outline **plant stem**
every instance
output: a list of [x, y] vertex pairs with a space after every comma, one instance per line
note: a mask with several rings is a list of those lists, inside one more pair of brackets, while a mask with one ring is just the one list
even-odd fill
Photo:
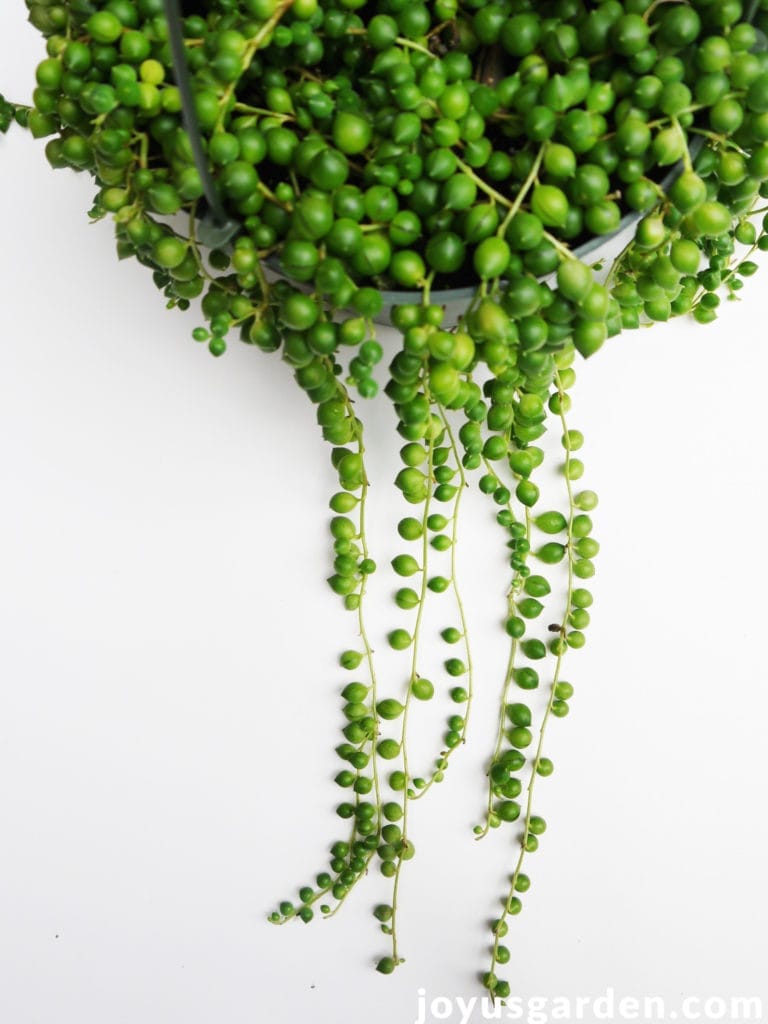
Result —
[[[401, 830], [401, 849], [398, 856], [393, 885], [392, 906], [392, 957], [396, 965], [401, 962], [398, 953], [397, 936], [398, 897], [403, 861], [403, 855], [407, 847], [408, 839], [408, 814], [410, 798], [410, 777], [406, 739], [409, 712], [412, 699], [412, 685], [417, 677], [418, 653], [420, 631], [426, 600], [427, 591], [429, 550], [427, 521], [431, 502], [434, 461], [434, 441], [431, 436], [427, 442], [427, 477], [430, 483], [424, 504], [422, 519], [422, 556], [421, 579], [417, 616], [413, 636], [411, 668], [403, 713], [401, 735], [401, 747], [403, 768], [405, 779], [402, 803], [403, 810]], [[425, 377], [425, 394], [431, 405], [432, 400]]]
[[[446, 412], [441, 406], [440, 413], [456, 464], [460, 482], [454, 502], [452, 517], [450, 570], [451, 574], [451, 587], [456, 604], [463, 638], [467, 670], [467, 690], [468, 696], [464, 706], [464, 725], [460, 733], [462, 745], [465, 742], [473, 700], [474, 686], [474, 670], [468, 632], [468, 626], [457, 578], [456, 553], [458, 542], [458, 533], [459, 511], [462, 497], [467, 485], [465, 472], [459, 456], [456, 441]], [[415, 800], [421, 799], [437, 779], [438, 770], [442, 773], [446, 768], [438, 768], [432, 775], [426, 785], [410, 799]], [[441, 752], [441, 760], [447, 767], [447, 762], [459, 745]]]
[[540, 148], [530, 172], [522, 185], [497, 233], [501, 237], [503, 237], [509, 224], [520, 209], [522, 204], [531, 188], [537, 179], [545, 151], [544, 144]]
[[[527, 852], [526, 842], [530, 833], [530, 826], [533, 813], [533, 800], [539, 765], [542, 757], [547, 726], [552, 714], [552, 708], [556, 699], [556, 686], [559, 681], [563, 657], [566, 650], [565, 637], [567, 621], [571, 606], [574, 586], [574, 573], [573, 526], [576, 510], [573, 498], [573, 490], [569, 472], [572, 452], [562, 401], [564, 394], [559, 375], [556, 371], [555, 379], [561, 399], [559, 415], [563, 431], [565, 450], [565, 461], [564, 470], [568, 503], [567, 544], [568, 576], [565, 609], [561, 631], [561, 644], [558, 651], [548, 702], [542, 720], [535, 754], [531, 764], [522, 834], [520, 840], [520, 851], [510, 881], [509, 893], [500, 918], [500, 923], [505, 923], [510, 913], [510, 902], [515, 893]], [[500, 927], [496, 927], [492, 951], [490, 973], [494, 971], [501, 942]]]

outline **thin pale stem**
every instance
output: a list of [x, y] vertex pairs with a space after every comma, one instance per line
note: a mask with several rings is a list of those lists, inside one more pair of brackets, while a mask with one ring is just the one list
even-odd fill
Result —
[[[500, 917], [500, 923], [505, 924], [511, 912], [510, 903], [516, 892], [526, 855], [532, 817], [535, 786], [542, 757], [547, 726], [552, 714], [553, 705], [557, 699], [556, 690], [559, 681], [563, 658], [566, 650], [565, 639], [566, 626], [572, 602], [574, 583], [573, 525], [576, 511], [570, 474], [572, 451], [562, 401], [564, 393], [559, 376], [556, 372], [555, 379], [561, 399], [559, 415], [563, 431], [565, 450], [565, 460], [564, 471], [568, 503], [567, 544], [567, 589], [561, 636], [548, 702], [541, 722], [535, 754], [531, 762], [519, 854], [510, 881], [509, 894]], [[491, 974], [498, 963], [497, 956], [502, 937], [500, 933], [502, 929], [500, 925], [496, 926], [491, 958]]]
[[[417, 677], [418, 655], [420, 633], [427, 593], [429, 549], [427, 520], [429, 516], [432, 492], [432, 481], [434, 465], [434, 439], [430, 437], [427, 443], [427, 478], [429, 483], [422, 516], [422, 551], [421, 582], [417, 615], [413, 636], [411, 667], [407, 693], [405, 699], [402, 719], [401, 742], [401, 751], [405, 782], [402, 801], [401, 848], [397, 861], [393, 884], [392, 907], [392, 956], [396, 965], [400, 962], [397, 941], [397, 922], [399, 889], [405, 850], [408, 843], [408, 824], [410, 796], [410, 777], [406, 739], [409, 713], [412, 700], [412, 686]], [[431, 395], [425, 385], [425, 394], [431, 405]]]

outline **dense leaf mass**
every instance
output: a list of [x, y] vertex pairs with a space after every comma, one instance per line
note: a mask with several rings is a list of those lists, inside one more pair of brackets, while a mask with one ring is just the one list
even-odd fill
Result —
[[[768, 248], [762, 205], [768, 193], [768, 0], [433, 0], [196, 0], [184, 3], [183, 37], [195, 108], [186, 130], [162, 0], [27, 0], [32, 23], [48, 38], [29, 115], [0, 100], [0, 130], [15, 116], [43, 139], [50, 164], [92, 173], [99, 188], [90, 214], [115, 218], [119, 257], [134, 257], [149, 268], [170, 305], [185, 308], [199, 297], [205, 322], [192, 335], [219, 357], [231, 334], [283, 358], [316, 408], [340, 486], [331, 499], [332, 589], [356, 617], [360, 649], [343, 651], [339, 664], [357, 677], [344, 686], [340, 816], [346, 835], [332, 845], [329, 867], [271, 915], [275, 922], [333, 912], [374, 862], [393, 885], [392, 899], [373, 912], [391, 947], [377, 967], [390, 974], [402, 960], [397, 945], [398, 885], [403, 866], [413, 855], [413, 803], [441, 779], [466, 736], [473, 689], [472, 659], [454, 565], [460, 497], [472, 478], [493, 504], [511, 574], [502, 617], [509, 653], [480, 834], [518, 822], [516, 861], [493, 931], [491, 961], [482, 982], [497, 999], [511, 992], [497, 970], [511, 959], [503, 940], [531, 882], [522, 869], [547, 827], [533, 811], [534, 783], [555, 767], [541, 751], [546, 722], [567, 715], [574, 688], [561, 677], [564, 654], [585, 644], [592, 597], [584, 582], [594, 574], [593, 492], [573, 487], [583, 474], [581, 434], [566, 424], [575, 355], [590, 356], [620, 330], [690, 312], [703, 324], [715, 319], [722, 293], [733, 299], [756, 267], [750, 254]], [[358, 396], [373, 397], [383, 353], [374, 324], [384, 314], [399, 333], [384, 389], [395, 410], [403, 465], [394, 483], [412, 512], [397, 524], [404, 550], [394, 558], [396, 622], [387, 642], [408, 661], [401, 691], [381, 697], [364, 619], [366, 581], [377, 569], [364, 532], [369, 485]], [[419, 777], [408, 760], [408, 724], [439, 694], [450, 707], [440, 750], [430, 771]], [[431, 600], [454, 603], [452, 617], [439, 636], [451, 651], [430, 680], [422, 669], [422, 612]], [[556, 424], [564, 508], [543, 508], [537, 473], [546, 453], [537, 443]], [[636, 224], [631, 239], [609, 268], [589, 263], [583, 243], [614, 233], [630, 217]], [[444, 313], [444, 289], [467, 287], [467, 304], [454, 325]], [[199, 132], [204, 165], [195, 159], [193, 141]], [[220, 204], [230, 225], [211, 224]]]

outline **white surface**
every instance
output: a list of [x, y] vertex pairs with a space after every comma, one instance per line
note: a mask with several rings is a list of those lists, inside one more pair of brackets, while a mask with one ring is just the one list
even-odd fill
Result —
[[[265, 913], [325, 866], [326, 844], [334, 838], [340, 674], [333, 659], [354, 640], [354, 624], [327, 593], [326, 501], [335, 484], [310, 408], [281, 362], [235, 344], [218, 362], [188, 338], [195, 316], [167, 312], [144, 267], [116, 262], [109, 224], [87, 225], [92, 186], [86, 178], [47, 169], [41, 147], [17, 130], [0, 143], [0, 322], [0, 679], [0, 1020], [13, 1024], [250, 1024], [257, 1021], [409, 1022], [417, 1018], [417, 994], [475, 996], [488, 920], [509, 859], [509, 838], [472, 842], [504, 648], [497, 631], [505, 578], [492, 544], [498, 537], [481, 502], [468, 505], [465, 526], [491, 541], [463, 553], [482, 689], [472, 739], [447, 778], [416, 811], [417, 854], [403, 877], [403, 969], [386, 979], [370, 969], [385, 947], [368, 911], [387, 894], [381, 878], [366, 879], [333, 921], [273, 929]], [[538, 790], [551, 828], [529, 867], [534, 886], [510, 933], [512, 990], [524, 996], [631, 995], [768, 995], [765, 979], [766, 690], [765, 381], [766, 280], [760, 275], [708, 330], [686, 323], [624, 335], [580, 371], [571, 420], [587, 434], [585, 484], [599, 491], [597, 600], [588, 645], [567, 666], [577, 690], [570, 718], [552, 724], [549, 747], [559, 771]], [[29, 96], [39, 42], [16, 0], [0, 11], [0, 91], [22, 100]], [[387, 496], [395, 467], [389, 410], [380, 402], [368, 408], [380, 530], [398, 508]], [[397, 623], [381, 589], [375, 638]]]

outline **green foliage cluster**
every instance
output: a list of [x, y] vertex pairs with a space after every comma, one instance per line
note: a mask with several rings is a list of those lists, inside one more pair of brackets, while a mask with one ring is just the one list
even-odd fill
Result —
[[[751, 254], [768, 248], [763, 204], [768, 194], [768, 59], [765, 0], [746, 9], [740, 0], [221, 0], [186, 4], [183, 31], [196, 117], [209, 172], [234, 228], [229, 242], [207, 249], [199, 226], [209, 211], [205, 184], [184, 119], [162, 0], [28, 0], [31, 21], [48, 38], [30, 111], [20, 114], [54, 166], [90, 172], [98, 187], [91, 216], [115, 218], [119, 256], [146, 264], [170, 305], [185, 309], [198, 298], [205, 322], [192, 335], [220, 357], [232, 336], [282, 358], [315, 408], [339, 483], [331, 500], [332, 590], [355, 616], [361, 644], [343, 653], [343, 736], [339, 745], [342, 836], [331, 845], [328, 866], [271, 915], [275, 923], [332, 914], [374, 866], [393, 883], [391, 900], [373, 910], [390, 946], [377, 965], [388, 974], [401, 962], [397, 931], [400, 874], [414, 853], [415, 804], [444, 774], [466, 738], [475, 680], [455, 561], [461, 495], [473, 481], [488, 498], [501, 532], [510, 576], [502, 619], [509, 652], [478, 837], [498, 828], [512, 835], [518, 852], [492, 933], [484, 985], [498, 999], [510, 994], [499, 972], [513, 955], [503, 941], [531, 882], [523, 869], [547, 828], [534, 808], [534, 784], [554, 771], [542, 745], [547, 722], [567, 715], [574, 687], [562, 677], [564, 657], [586, 643], [594, 568], [593, 491], [579, 488], [583, 436], [567, 424], [576, 355], [588, 357], [621, 331], [690, 312], [703, 324], [714, 319], [723, 294], [733, 299], [756, 267]], [[379, 569], [368, 547], [364, 516], [369, 498], [362, 406], [381, 386], [395, 412], [402, 467], [394, 483], [412, 512], [396, 524], [403, 550], [394, 559], [396, 620], [387, 641], [405, 659], [401, 689], [382, 693], [365, 619], [367, 580]], [[441, 697], [448, 708], [441, 748], [422, 775], [409, 759], [408, 738], [428, 703]], [[423, 612], [430, 601], [450, 603], [441, 637], [446, 656], [438, 679], [423, 675]], [[584, 242], [613, 234], [629, 214], [637, 217], [634, 235], [603, 278], [580, 254]], [[562, 509], [548, 508], [538, 486], [547, 427], [559, 436]], [[446, 320], [443, 291], [466, 287], [470, 296], [456, 325]], [[386, 356], [375, 325], [385, 311], [399, 341]], [[6, 129], [17, 110], [0, 99], [0, 128]]]

